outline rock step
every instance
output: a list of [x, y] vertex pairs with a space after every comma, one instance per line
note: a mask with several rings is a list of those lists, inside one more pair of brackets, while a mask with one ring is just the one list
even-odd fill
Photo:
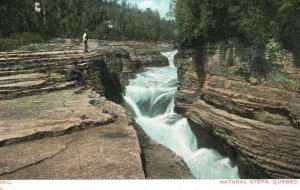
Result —
[[10, 85], [15, 83], [26, 82], [41, 80], [46, 80], [51, 78], [48, 77], [43, 77], [39, 78], [32, 78], [18, 79], [2, 80], [0, 80], [0, 86], [3, 85]]
[[21, 66], [20, 68], [19, 64], [17, 67], [13, 68], [5, 68], [1, 69], [0, 67], [0, 72], [3, 71], [3, 72], [16, 71], [29, 70], [46, 71], [50, 70], [50, 71], [54, 69], [55, 70], [59, 70], [67, 68], [71, 63], [67, 64], [69, 63], [58, 64], [54, 63], [56, 64], [43, 64], [31, 65]]
[[39, 73], [44, 73], [59, 72], [63, 72], [67, 69], [69, 65], [67, 64], [53, 65], [55, 64], [47, 64], [49, 65], [45, 65], [42, 67], [38, 66], [33, 66], [17, 68], [9, 68], [1, 69], [0, 67], [0, 77], [7, 76], [17, 75], [22, 74]]
[[84, 65], [93, 61], [93, 59], [77, 59], [71, 58], [73, 59], [63, 59], [59, 62], [55, 61], [51, 62], [48, 61], [44, 62], [38, 62], [22, 63], [14, 64], [9, 66], [1, 67], [0, 65], [0, 71], [10, 71], [19, 70], [36, 69], [47, 68], [51, 69], [53, 67], [59, 67], [68, 66], [72, 64], [76, 61], [79, 65]]
[[43, 78], [46, 77], [50, 76], [43, 73], [33, 73], [31, 74], [23, 74], [15, 75], [0, 77], [0, 81], [4, 81], [17, 80], [35, 79]]
[[29, 88], [9, 89], [0, 89], [0, 100], [4, 100], [17, 98], [19, 97], [32, 95], [44, 92], [49, 92], [62, 90], [74, 87], [78, 84], [77, 83], [73, 81], [71, 82], [59, 82], [47, 84], [47, 82], [45, 85], [35, 86], [35, 88], [27, 89]]
[[0, 65], [7, 65], [15, 63], [24, 62], [34, 62], [39, 61], [37, 62], [47, 61], [58, 60], [58, 61], [66, 59], [73, 59], [71, 58], [78, 59], [90, 59], [101, 54], [100, 52], [82, 53], [73, 53], [72, 51], [70, 52], [55, 53], [49, 52], [45, 52], [44, 54], [30, 53], [25, 55], [19, 54], [14, 55], [16, 56], [11, 57], [7, 57], [4, 55], [0, 53]]
[[68, 88], [69, 87], [73, 87], [77, 83], [64, 83], [64, 78], [63, 74], [67, 69], [69, 65], [76, 61], [82, 67], [86, 67], [94, 58], [99, 56], [100, 52], [84, 53], [81, 51], [54, 51], [52, 52], [30, 52], [8, 53], [0, 53], [0, 99], [8, 99], [49, 91], [54, 91]]
[[72, 51], [56, 51], [52, 50], [54, 51], [40, 51], [36, 52], [30, 51], [12, 52], [1, 52], [0, 54], [0, 58], [12, 58], [17, 57], [26, 58], [39, 57], [63, 55], [68, 55], [72, 54], [74, 55], [79, 54], [83, 55], [82, 51], [70, 50]]
[[19, 75], [12, 75], [8, 76], [0, 77], [0, 86], [11, 85], [18, 83], [24, 82], [28, 82], [42, 80], [54, 80], [56, 77], [58, 80], [58, 76], [52, 75], [47, 75], [43, 73], [37, 73], [38, 75], [31, 74]]
[[62, 56], [69, 56], [73, 55], [74, 56], [78, 56], [89, 57], [99, 53], [99, 52], [94, 51], [96, 52], [83, 53], [82, 51], [73, 50], [71, 51], [46, 51], [30, 52], [10, 53], [0, 52], [0, 60], [8, 59], [20, 59], [20, 58], [25, 59], [38, 58], [36, 57], [44, 58]]
[[71, 63], [75, 61], [86, 62], [84, 61], [89, 61], [93, 58], [83, 57], [66, 57], [58, 56], [60, 57], [50, 58], [34, 58], [26, 60], [27, 59], [13, 60], [6, 60], [1, 62], [0, 64], [0, 68], [7, 67], [12, 67], [16, 65], [21, 65], [25, 66], [29, 64], [34, 64], [47, 63], [51, 63], [55, 62], [60, 64], [64, 62], [68, 62]]
[[40, 54], [42, 55], [29, 54], [26, 56], [21, 55], [17, 55], [13, 57], [4, 57], [0, 55], [0, 61], [3, 62], [9, 62], [21, 60], [41, 59], [51, 59], [61, 57], [83, 57], [81, 58], [91, 57], [98, 54], [97, 52], [94, 52], [90, 53], [85, 53], [77, 54], [72, 53], [52, 54]]
[[0, 85], [0, 89], [27, 89], [38, 88], [44, 85], [48, 81], [44, 80], [35, 80], [31, 81], [25, 81], [17, 82], [13, 83], [5, 84]]
[[0, 77], [5, 76], [17, 75], [22, 74], [38, 73], [38, 71], [36, 70], [31, 70], [33, 69], [29, 70], [16, 70], [18, 71], [14, 70], [8, 71], [4, 71], [0, 69]]

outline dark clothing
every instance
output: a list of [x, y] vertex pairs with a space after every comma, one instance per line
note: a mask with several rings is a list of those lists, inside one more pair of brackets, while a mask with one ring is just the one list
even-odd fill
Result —
[[84, 43], [83, 41], [84, 45], [84, 52], [87, 53], [88, 51], [88, 45], [86, 40]]
[[79, 83], [83, 83], [83, 77], [81, 71], [80, 71], [74, 66], [70, 66], [66, 72], [66, 81], [75, 81], [75, 80]]

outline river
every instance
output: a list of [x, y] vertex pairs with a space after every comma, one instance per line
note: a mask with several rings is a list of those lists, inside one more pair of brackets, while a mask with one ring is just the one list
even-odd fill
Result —
[[237, 165], [233, 167], [229, 158], [222, 157], [219, 153], [214, 150], [205, 148], [199, 148], [195, 136], [192, 132], [186, 118], [174, 113], [174, 98], [178, 85], [177, 74], [177, 70], [174, 66], [174, 56], [177, 52], [173, 50], [172, 52], [162, 53], [169, 59], [170, 65], [169, 67], [157, 68], [147, 68], [144, 72], [137, 74], [135, 79], [130, 80], [129, 84], [126, 88], [124, 98], [127, 104], [135, 112], [135, 120], [152, 139], [169, 148], [178, 155], [183, 158], [193, 175], [197, 178], [206, 179], [239, 178]]

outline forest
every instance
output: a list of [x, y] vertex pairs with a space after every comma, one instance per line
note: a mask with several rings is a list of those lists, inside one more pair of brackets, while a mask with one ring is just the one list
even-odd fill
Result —
[[[40, 42], [52, 38], [80, 38], [85, 29], [89, 29], [89, 37], [102, 40], [126, 40], [149, 41], [169, 41], [173, 39], [174, 35], [174, 21], [160, 17], [158, 11], [149, 9], [143, 10], [138, 9], [136, 5], [129, 4], [124, 0], [122, 1], [114, 0], [28, 0], [0, 0], [0, 39], [8, 39], [35, 42]], [[35, 11], [35, 3], [39, 3], [39, 11]]]
[[[0, 5], [0, 40], [12, 40], [30, 42], [41, 42], [48, 39], [55, 38], [75, 38], [79, 39], [86, 28], [89, 30], [89, 37], [102, 40], [126, 40], [149, 41], [162, 41], [169, 42], [176, 40], [179, 48], [191, 48], [204, 46], [208, 44], [229, 39], [237, 39], [246, 45], [255, 48], [264, 49], [271, 42], [276, 45], [293, 52], [299, 61], [300, 54], [300, 0], [171, 0], [170, 7], [169, 19], [165, 19], [158, 11], [149, 9], [141, 10], [135, 5], [131, 5], [124, 0], [37, 0], [1, 0]], [[40, 3], [41, 12], [35, 11], [35, 2]]]
[[229, 39], [236, 38], [248, 46], [264, 49], [270, 41], [275, 42], [281, 45], [286, 49], [292, 51], [295, 55], [299, 57], [300, 47], [300, 0], [173, 0], [170, 6], [171, 14], [175, 17], [178, 31], [177, 36], [177, 41], [181, 47], [187, 48], [194, 47], [200, 47], [207, 44]]

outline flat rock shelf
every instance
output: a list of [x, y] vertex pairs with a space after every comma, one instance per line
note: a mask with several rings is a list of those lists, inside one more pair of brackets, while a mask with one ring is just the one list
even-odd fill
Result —
[[[140, 157], [140, 148], [136, 134], [131, 124], [131, 120], [127, 117], [124, 109], [120, 106], [108, 101], [89, 90], [77, 94], [78, 89], [72, 89], [36, 96], [32, 96], [1, 102], [1, 108], [4, 108], [0, 115], [2, 121], [0, 126], [2, 142], [6, 140], [9, 145], [0, 147], [0, 179], [108, 179], [144, 179], [144, 174]], [[40, 139], [17, 144], [15, 141], [27, 140], [30, 139]], [[106, 111], [114, 109], [115, 113]], [[77, 127], [75, 132], [68, 134]], [[11, 105], [19, 105], [16, 107]], [[89, 128], [89, 130], [83, 130]]]

